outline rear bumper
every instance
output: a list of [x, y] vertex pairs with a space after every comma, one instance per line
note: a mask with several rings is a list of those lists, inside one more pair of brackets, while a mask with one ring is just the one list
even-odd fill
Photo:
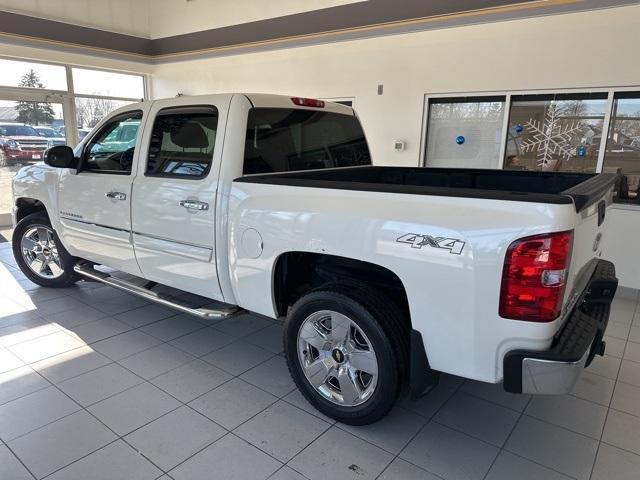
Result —
[[608, 321], [610, 308], [617, 286], [614, 266], [611, 262], [599, 260], [593, 274], [574, 309], [555, 338], [550, 349], [543, 351], [515, 350], [508, 352], [504, 358], [504, 390], [515, 393], [550, 394], [562, 394], [570, 392], [573, 388], [583, 369], [589, 365], [596, 354], [603, 355], [605, 345], [602, 340]]

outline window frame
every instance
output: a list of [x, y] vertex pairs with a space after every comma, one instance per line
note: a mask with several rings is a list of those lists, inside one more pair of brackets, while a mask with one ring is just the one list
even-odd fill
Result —
[[[101, 125], [100, 128], [91, 133], [83, 146], [78, 166], [77, 173], [93, 173], [102, 175], [106, 174], [126, 176], [130, 176], [135, 170], [135, 159], [138, 148], [138, 144], [140, 140], [141, 130], [143, 128], [144, 116], [143, 110], [137, 109], [126, 111], [118, 114], [113, 117], [109, 118], [109, 121]], [[140, 114], [140, 125], [136, 137], [136, 142], [134, 148], [132, 164], [130, 171], [85, 169], [87, 155], [89, 154], [89, 146], [94, 145], [93, 140], [99, 136], [106, 128], [123, 118], [129, 118], [135, 114]]]
[[[195, 105], [174, 106], [166, 107], [158, 110], [154, 118], [149, 134], [149, 142], [146, 151], [146, 157], [144, 165], [144, 177], [155, 178], [168, 178], [193, 181], [203, 180], [207, 179], [211, 172], [214, 160], [217, 142], [219, 137], [220, 113], [219, 108], [211, 104], [193, 104]], [[173, 174], [149, 174], [147, 170], [152, 137], [156, 121], [165, 111], [174, 111], [187, 113], [191, 110], [198, 110], [199, 108], [203, 111], [210, 110], [214, 112], [216, 116], [216, 129], [215, 140], [211, 154], [211, 161], [206, 170], [202, 176], [196, 176]]]

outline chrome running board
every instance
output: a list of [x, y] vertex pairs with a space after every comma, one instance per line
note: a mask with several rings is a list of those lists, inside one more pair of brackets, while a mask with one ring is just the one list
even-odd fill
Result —
[[89, 279], [100, 282], [161, 305], [172, 308], [181, 312], [191, 314], [204, 319], [216, 319], [225, 318], [237, 313], [241, 310], [239, 307], [227, 304], [221, 303], [222, 307], [218, 308], [193, 307], [175, 298], [159, 292], [155, 292], [148, 288], [112, 276], [107, 273], [96, 270], [89, 264], [82, 262], [78, 262], [74, 267], [74, 271], [83, 276]]

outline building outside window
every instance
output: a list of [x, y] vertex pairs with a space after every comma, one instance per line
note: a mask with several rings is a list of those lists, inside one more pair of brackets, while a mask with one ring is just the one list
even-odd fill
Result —
[[616, 196], [617, 201], [625, 203], [640, 203], [639, 189], [640, 179], [640, 92], [615, 93], [608, 138], [606, 146], [603, 171], [614, 173], [618, 172], [624, 174], [617, 189]]

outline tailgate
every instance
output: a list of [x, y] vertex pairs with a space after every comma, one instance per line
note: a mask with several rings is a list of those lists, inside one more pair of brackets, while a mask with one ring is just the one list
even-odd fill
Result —
[[576, 216], [568, 288], [565, 294], [565, 310], [567, 314], [573, 307], [585, 288], [595, 269], [602, 252], [603, 238], [607, 221], [607, 211], [612, 204], [614, 187], [619, 176], [613, 174], [600, 174], [562, 193], [573, 198], [576, 212]]

